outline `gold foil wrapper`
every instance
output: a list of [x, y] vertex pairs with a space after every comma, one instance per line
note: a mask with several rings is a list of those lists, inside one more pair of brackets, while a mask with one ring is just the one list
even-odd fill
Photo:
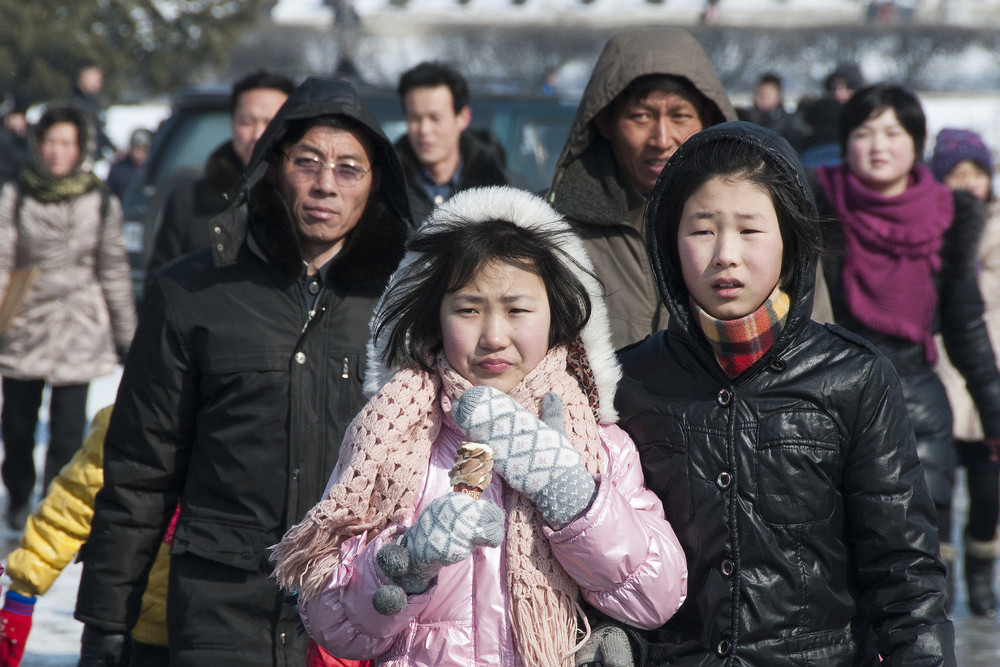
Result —
[[490, 483], [492, 478], [493, 456], [493, 449], [485, 444], [467, 441], [463, 441], [456, 452], [454, 465], [449, 474], [450, 480], [454, 491], [465, 493], [478, 500]]

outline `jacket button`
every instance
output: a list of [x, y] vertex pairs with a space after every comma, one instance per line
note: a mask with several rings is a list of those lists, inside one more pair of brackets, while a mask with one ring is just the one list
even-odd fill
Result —
[[731, 647], [731, 643], [726, 639], [721, 639], [716, 647], [716, 651], [719, 656], [725, 656], [730, 653]]
[[224, 248], [223, 244], [219, 243], [221, 244], [217, 244], [216, 247], [217, 251], [221, 252], [225, 249]]
[[770, 360], [768, 365], [770, 369], [776, 372], [781, 372], [785, 370], [787, 366], [786, 362], [782, 359], [775, 357]]
[[725, 577], [729, 577], [733, 575], [735, 568], [734, 562], [730, 559], [726, 558], [721, 562], [720, 571]]
[[717, 401], [719, 405], [724, 407], [729, 405], [731, 401], [732, 397], [731, 392], [727, 389], [723, 388], [719, 392], [717, 396]]
[[306, 354], [300, 351], [294, 355], [295, 362], [301, 365], [305, 363], [306, 359]]
[[299, 479], [300, 473], [300, 469], [296, 469], [292, 471], [292, 475], [291, 476], [294, 481], [300, 480]]
[[220, 226], [216, 226], [215, 228], [214, 226], [214, 233], [219, 234], [221, 234], [222, 230]]
[[730, 488], [732, 481], [732, 477], [730, 473], [723, 471], [717, 476], [716, 483], [719, 488], [724, 490]]

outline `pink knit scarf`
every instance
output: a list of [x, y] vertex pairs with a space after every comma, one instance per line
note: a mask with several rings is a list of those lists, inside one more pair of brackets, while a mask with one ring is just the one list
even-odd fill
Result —
[[878, 332], [923, 345], [928, 362], [932, 364], [937, 355], [931, 328], [938, 299], [933, 275], [941, 269], [940, 251], [944, 234], [954, 218], [954, 204], [950, 189], [936, 181], [927, 166], [918, 163], [913, 169], [910, 183], [904, 193], [889, 198], [864, 186], [846, 165], [820, 167], [817, 171], [818, 179], [843, 226], [845, 239], [842, 275], [844, 295], [852, 315], [860, 322]]
[[[346, 540], [365, 531], [379, 532], [389, 526], [403, 523], [423, 485], [431, 450], [440, 430], [445, 410], [471, 386], [439, 353], [435, 361], [436, 373], [402, 369], [376, 394], [350, 425], [340, 452], [341, 475], [327, 495], [273, 548], [274, 574], [283, 587], [298, 591], [301, 600], [308, 600], [321, 590], [340, 563], [340, 545]], [[508, 503], [506, 574], [512, 622], [518, 650], [526, 665], [549, 667], [573, 665], [572, 654], [576, 647], [579, 588], [552, 554], [540, 514], [526, 497], [512, 490]], [[562, 396], [564, 423], [569, 438], [579, 450], [588, 472], [598, 474], [601, 447], [595, 414], [576, 376], [567, 366], [567, 347], [555, 347], [509, 394], [532, 414], [539, 414], [542, 395], [551, 390]]]

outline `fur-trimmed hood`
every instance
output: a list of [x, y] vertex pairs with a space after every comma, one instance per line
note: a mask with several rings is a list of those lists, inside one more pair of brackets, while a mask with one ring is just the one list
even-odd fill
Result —
[[285, 201], [267, 175], [272, 162], [293, 121], [323, 117], [342, 117], [361, 127], [371, 141], [373, 165], [378, 167], [381, 175], [379, 188], [372, 193], [361, 219], [347, 237], [343, 248], [332, 261], [327, 279], [349, 286], [376, 284], [385, 280], [400, 258], [411, 221], [411, 216], [402, 169], [391, 143], [354, 88], [347, 82], [309, 76], [287, 99], [256, 144], [249, 164], [231, 193], [234, 202], [216, 221], [211, 247], [215, 265], [224, 266], [234, 263], [244, 248], [274, 263], [283, 274], [296, 277], [302, 272], [302, 262], [291, 214]]
[[[614, 395], [622, 373], [611, 342], [609, 323], [602, 286], [594, 276], [592, 264], [581, 242], [564, 219], [538, 196], [515, 188], [494, 186], [466, 190], [458, 193], [437, 208], [416, 234], [417, 238], [439, 231], [441, 227], [458, 221], [499, 219], [510, 221], [523, 228], [560, 234], [560, 247], [572, 261], [566, 261], [566, 265], [588, 290], [592, 308], [591, 316], [581, 333], [581, 339], [592, 368], [600, 402], [601, 421], [607, 423], [617, 422], [617, 413], [614, 408]], [[373, 396], [400, 369], [386, 367], [384, 361], [389, 333], [385, 330], [377, 342], [373, 334], [383, 323], [386, 305], [398, 290], [405, 290], [413, 274], [421, 267], [424, 255], [409, 250], [390, 280], [370, 324], [372, 335], [369, 344], [364, 390], [367, 396]], [[386, 322], [387, 331], [397, 325], [393, 322]]]

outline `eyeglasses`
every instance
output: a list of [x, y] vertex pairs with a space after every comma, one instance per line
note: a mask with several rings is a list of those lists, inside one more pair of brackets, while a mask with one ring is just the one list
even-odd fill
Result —
[[301, 179], [314, 179], [320, 175], [322, 171], [328, 168], [332, 170], [336, 183], [343, 187], [349, 187], [357, 185], [365, 175], [371, 171], [360, 166], [354, 162], [341, 162], [325, 163], [314, 157], [305, 155], [293, 156], [285, 154], [291, 164], [291, 169], [290, 173]]

